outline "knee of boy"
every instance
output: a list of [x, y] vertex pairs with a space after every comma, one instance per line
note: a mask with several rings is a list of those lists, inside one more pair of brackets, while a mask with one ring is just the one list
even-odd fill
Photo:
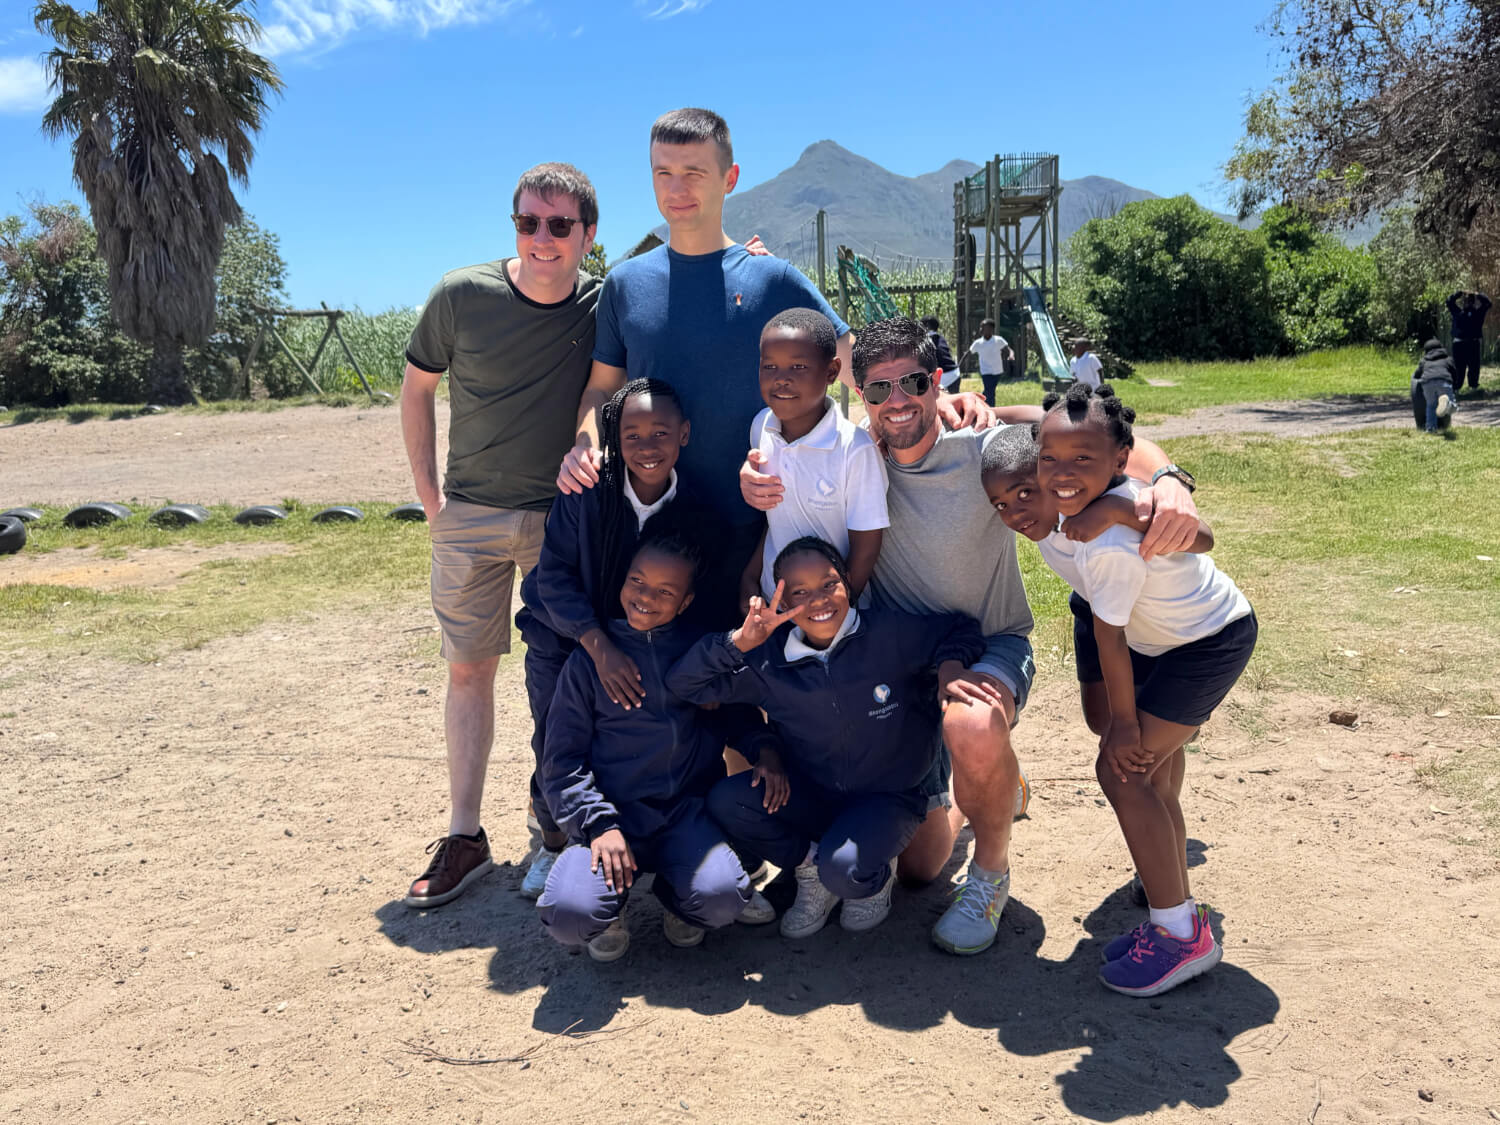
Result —
[[739, 774], [720, 779], [710, 790], [705, 799], [705, 804], [712, 819], [721, 825], [736, 823], [743, 817], [744, 803], [744, 794], [750, 791], [747, 784], [748, 774]]
[[852, 841], [848, 841], [830, 852], [820, 846], [817, 863], [820, 881], [826, 889], [836, 897], [842, 899], [867, 897], [873, 890], [858, 878], [858, 846]]
[[721, 928], [735, 922], [751, 898], [747, 879], [743, 887], [731, 884], [714, 888], [703, 893], [696, 914], [698, 924], [706, 928]]
[[605, 928], [598, 925], [588, 913], [571, 908], [568, 904], [556, 902], [548, 903], [544, 901], [538, 903], [538, 913], [543, 927], [550, 936], [564, 946], [580, 946], [585, 944]]

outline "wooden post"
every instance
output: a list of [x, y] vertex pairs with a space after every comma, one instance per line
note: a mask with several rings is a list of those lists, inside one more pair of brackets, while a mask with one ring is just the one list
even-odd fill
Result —
[[273, 324], [267, 328], [273, 339], [294, 364], [307, 382], [313, 389], [315, 393], [321, 396], [323, 392], [308, 370], [292, 351], [277, 331]]
[[250, 373], [266, 334], [266, 329], [263, 325], [259, 330], [242, 364], [241, 373], [244, 389], [244, 397], [249, 400], [252, 396]]
[[[845, 279], [845, 267], [841, 261], [838, 268], [840, 303], [840, 315], [846, 324], [849, 322], [849, 301], [848, 286]], [[847, 418], [849, 413], [849, 385], [840, 379], [839, 384], [839, 401], [841, 413]]]

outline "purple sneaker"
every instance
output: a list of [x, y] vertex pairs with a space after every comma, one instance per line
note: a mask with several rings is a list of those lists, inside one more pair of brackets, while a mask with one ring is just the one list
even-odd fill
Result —
[[1194, 917], [1195, 931], [1190, 940], [1178, 940], [1159, 926], [1147, 925], [1126, 954], [1105, 964], [1100, 972], [1101, 982], [1110, 989], [1130, 996], [1151, 997], [1165, 992], [1188, 980], [1205, 973], [1220, 961], [1222, 953], [1207, 923], [1206, 908], [1199, 908]]
[[1136, 942], [1150, 925], [1149, 920], [1142, 923], [1127, 933], [1116, 937], [1106, 944], [1101, 951], [1101, 962], [1106, 964], [1124, 956], [1131, 951]]

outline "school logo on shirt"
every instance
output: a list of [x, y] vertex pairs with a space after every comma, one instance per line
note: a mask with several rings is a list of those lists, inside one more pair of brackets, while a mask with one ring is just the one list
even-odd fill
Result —
[[819, 477], [813, 484], [813, 495], [807, 498], [806, 504], [811, 508], [823, 511], [831, 511], [838, 507], [838, 502], [836, 498], [838, 491], [838, 486], [825, 477]]
[[876, 707], [866, 713], [869, 718], [880, 720], [884, 719], [899, 709], [900, 703], [892, 700], [892, 690], [888, 684], [880, 683], [873, 688], [872, 695]]
[[882, 705], [886, 703], [889, 699], [891, 694], [891, 688], [886, 684], [882, 683], [875, 686], [872, 694], [875, 702]]
[[816, 483], [816, 489], [819, 494], [824, 497], [831, 497], [836, 491], [836, 487], [832, 482], [825, 478], [820, 477]]

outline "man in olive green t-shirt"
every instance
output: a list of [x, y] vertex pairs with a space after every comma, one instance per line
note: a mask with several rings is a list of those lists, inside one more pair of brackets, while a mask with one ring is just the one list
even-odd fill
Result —
[[[596, 232], [598, 206], [592, 183], [572, 165], [549, 162], [521, 176], [513, 201], [517, 256], [449, 272], [433, 289], [410, 339], [401, 399], [403, 437], [432, 538], [432, 600], [449, 669], [445, 724], [451, 805], [449, 833], [438, 841], [427, 870], [412, 884], [405, 904], [422, 909], [451, 901], [491, 868], [490, 847], [480, 822], [480, 804], [494, 728], [494, 681], [500, 656], [509, 651], [512, 590], [518, 568], [524, 574], [537, 560], [555, 488], [556, 466], [573, 443], [578, 404], [590, 370], [600, 280], [579, 271]], [[445, 371], [450, 383], [449, 455], [441, 492], [436, 465], [435, 391]], [[540, 806], [537, 811], [546, 842], [560, 847], [561, 835]]]

